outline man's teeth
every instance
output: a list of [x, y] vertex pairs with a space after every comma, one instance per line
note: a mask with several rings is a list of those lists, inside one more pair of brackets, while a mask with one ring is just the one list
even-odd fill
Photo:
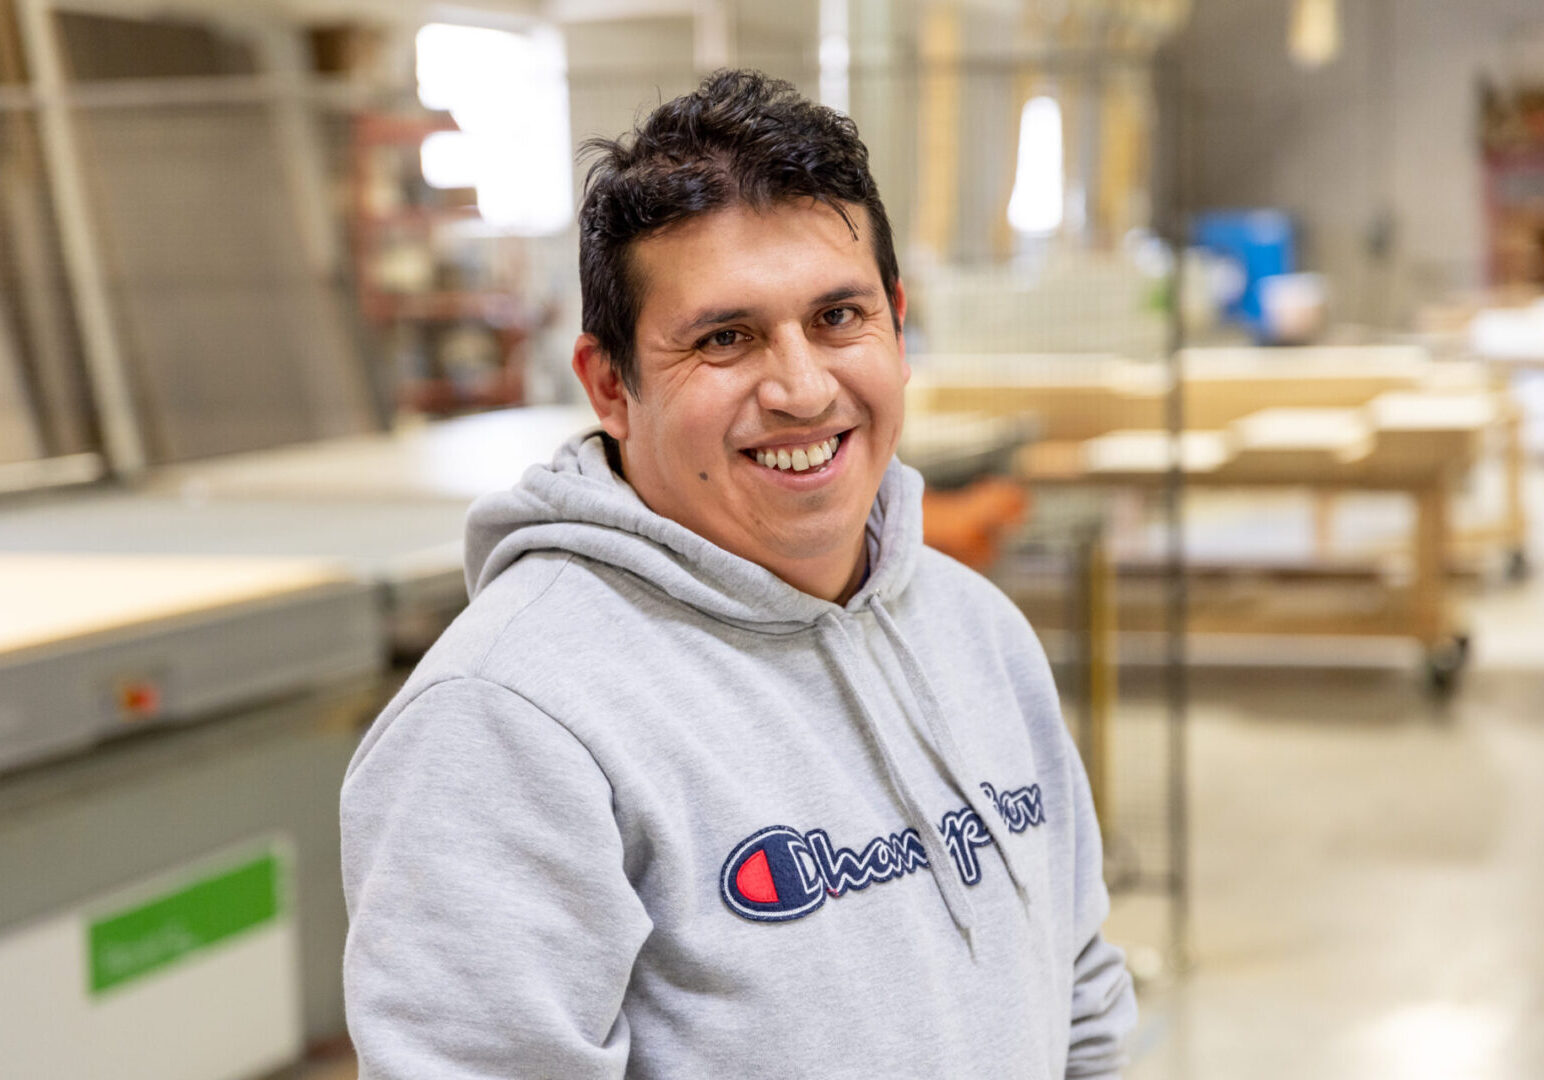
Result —
[[840, 441], [840, 436], [834, 436], [824, 441], [804, 448], [792, 450], [756, 451], [755, 456], [758, 463], [767, 467], [783, 470], [802, 471], [821, 467], [833, 458]]

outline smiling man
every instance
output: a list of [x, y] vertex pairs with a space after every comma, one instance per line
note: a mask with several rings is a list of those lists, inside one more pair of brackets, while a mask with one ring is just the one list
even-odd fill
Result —
[[344, 967], [349, 1017], [363, 1078], [605, 1077], [1081, 1077], [1114, 1075], [1135, 1010], [1121, 955], [1099, 935], [1108, 907], [1089, 787], [1061, 720], [1045, 657], [1021, 614], [984, 579], [921, 545], [920, 478], [893, 458], [903, 420], [905, 301], [887, 219], [852, 122], [755, 73], [725, 72], [653, 112], [627, 140], [598, 143], [580, 221], [584, 328], [572, 362], [601, 422], [510, 491], [478, 500], [467, 531], [470, 604], [375, 723], [351, 765], [343, 790], [344, 870], [352, 926]]
[[874, 254], [873, 231], [863, 207], [796, 197], [760, 207], [737, 203], [695, 217], [632, 245], [629, 270], [644, 287], [633, 342], [635, 397], [597, 334], [585, 334], [576, 349], [575, 367], [608, 434], [619, 446], [621, 471], [649, 508], [813, 595], [842, 602], [855, 590], [865, 567], [864, 524], [900, 436], [906, 367], [898, 328], [906, 307], [901, 283], [884, 281]]

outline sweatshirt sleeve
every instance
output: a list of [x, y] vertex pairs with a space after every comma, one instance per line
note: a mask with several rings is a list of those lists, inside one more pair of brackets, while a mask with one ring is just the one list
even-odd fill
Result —
[[1076, 840], [1073, 928], [1076, 953], [1073, 972], [1070, 1043], [1065, 1077], [1070, 1078], [1115, 1078], [1124, 1060], [1122, 1042], [1135, 1025], [1137, 1017], [1134, 991], [1122, 950], [1104, 940], [1100, 930], [1111, 909], [1104, 881], [1102, 843], [1087, 776], [1069, 736], [1067, 740], [1073, 770]]
[[357, 757], [343, 785], [341, 811], [344, 881], [351, 921], [343, 965], [347, 1016], [363, 1080], [485, 1080], [490, 1077], [612, 1078], [624, 1075], [630, 1036], [621, 1004], [635, 958], [652, 925], [627, 879], [609, 782], [584, 746], [557, 722], [503, 686], [470, 677], [433, 684], [408, 703]]

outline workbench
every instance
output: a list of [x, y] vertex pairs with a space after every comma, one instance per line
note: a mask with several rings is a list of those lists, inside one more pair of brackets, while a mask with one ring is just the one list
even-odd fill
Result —
[[[1449, 507], [1454, 488], [1483, 453], [1487, 436], [1499, 429], [1508, 434], [1509, 494], [1506, 518], [1495, 534], [1517, 552], [1524, 548], [1516, 415], [1482, 366], [1431, 362], [1418, 348], [1392, 347], [1375, 349], [1189, 350], [1181, 357], [1185, 378], [1180, 395], [1188, 427], [1177, 444], [1185, 483], [1202, 488], [1304, 488], [1316, 492], [1323, 506], [1344, 491], [1395, 491], [1413, 500], [1415, 513], [1408, 584], [1393, 589], [1379, 583], [1376, 601], [1354, 610], [1306, 603], [1302, 588], [1254, 590], [1256, 602], [1244, 603], [1236, 590], [1217, 606], [1207, 606], [1204, 591], [1194, 592], [1190, 628], [1199, 632], [1387, 635], [1414, 639], [1424, 648], [1433, 685], [1447, 687], [1467, 654], [1467, 638], [1452, 609], [1446, 576], [1456, 543]], [[926, 410], [1031, 411], [1044, 438], [1018, 455], [1019, 475], [1032, 485], [1093, 485], [1151, 491], [1166, 482], [1175, 448], [1164, 425], [1169, 383], [1165, 367], [1108, 357], [1009, 357], [932, 358], [919, 363], [909, 405], [915, 415]], [[1122, 612], [1122, 629], [1157, 628], [1157, 613]]]

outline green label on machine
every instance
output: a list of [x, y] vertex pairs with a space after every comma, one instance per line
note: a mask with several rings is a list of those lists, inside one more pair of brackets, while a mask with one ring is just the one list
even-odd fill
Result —
[[280, 912], [280, 868], [277, 854], [270, 852], [254, 860], [199, 880], [136, 906], [92, 921], [89, 925], [90, 990], [94, 995], [139, 977], [250, 928], [274, 920]]

